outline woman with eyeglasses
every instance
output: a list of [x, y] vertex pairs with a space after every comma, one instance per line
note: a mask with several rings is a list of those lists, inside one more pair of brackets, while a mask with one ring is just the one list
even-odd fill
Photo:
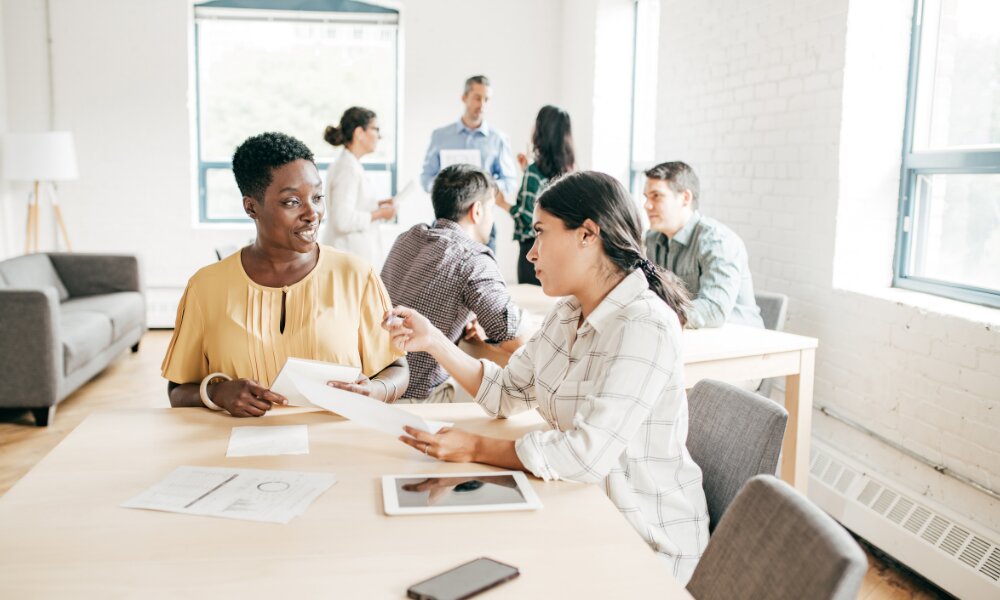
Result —
[[373, 235], [372, 226], [376, 221], [392, 219], [395, 215], [396, 209], [391, 198], [376, 202], [361, 162], [364, 156], [375, 151], [381, 137], [376, 113], [363, 107], [351, 107], [343, 113], [338, 126], [330, 125], [325, 130], [324, 139], [333, 146], [344, 146], [344, 150], [328, 169], [326, 185], [326, 197], [328, 218], [322, 236], [322, 243], [358, 255], [377, 267], [381, 261], [378, 235]]

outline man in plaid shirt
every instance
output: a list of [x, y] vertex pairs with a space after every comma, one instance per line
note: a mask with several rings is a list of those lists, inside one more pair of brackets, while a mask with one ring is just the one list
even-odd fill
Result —
[[[418, 224], [398, 237], [387, 258], [381, 276], [394, 305], [412, 308], [424, 315], [453, 342], [458, 343], [471, 320], [476, 319], [490, 340], [499, 344], [503, 351], [512, 352], [524, 344], [517, 334], [521, 319], [521, 311], [512, 301], [493, 253], [486, 245], [494, 222], [495, 183], [485, 172], [468, 165], [453, 165], [442, 170], [435, 178], [431, 194], [436, 220], [432, 225]], [[465, 394], [450, 379], [445, 370], [426, 352], [414, 352], [409, 355], [410, 381], [403, 399], [424, 402], [451, 402]]]

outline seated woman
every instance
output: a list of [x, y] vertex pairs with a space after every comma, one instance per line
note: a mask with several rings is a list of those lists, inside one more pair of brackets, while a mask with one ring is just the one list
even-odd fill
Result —
[[172, 407], [206, 406], [238, 417], [261, 416], [275, 404], [284, 404], [288, 400], [268, 389], [289, 356], [361, 367], [362, 374], [356, 382], [333, 385], [393, 403], [405, 390], [409, 379], [403, 351], [393, 348], [389, 335], [379, 324], [391, 306], [387, 292], [373, 268], [361, 258], [316, 243], [317, 233], [324, 214], [322, 184], [312, 153], [301, 141], [280, 133], [264, 133], [248, 139], [236, 149], [231, 163], [247, 215], [255, 222], [257, 234], [254, 243], [215, 264], [202, 268], [189, 281], [179, 306], [174, 333], [161, 368]]
[[632, 526], [669, 565], [675, 577], [686, 583], [708, 541], [708, 514], [701, 473], [686, 449], [688, 411], [683, 378], [681, 330], [688, 301], [681, 282], [658, 269], [644, 257], [638, 209], [622, 185], [608, 175], [584, 171], [557, 180], [538, 197], [534, 215], [535, 242], [528, 255], [548, 296], [565, 296], [546, 318], [541, 328], [503, 369], [487, 361], [476, 361], [454, 345], [423, 316], [403, 306], [392, 309], [388, 326], [399, 349], [428, 352], [492, 415], [501, 419], [523, 410], [537, 409], [552, 429], [533, 432], [514, 442], [447, 428], [434, 435], [408, 428], [401, 440], [424, 453], [446, 461], [482, 463], [530, 472], [541, 479], [599, 483]]

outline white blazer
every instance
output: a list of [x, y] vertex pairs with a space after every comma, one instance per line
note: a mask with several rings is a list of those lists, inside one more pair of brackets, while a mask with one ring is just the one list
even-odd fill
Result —
[[378, 228], [372, 225], [371, 212], [379, 208], [372, 192], [362, 164], [354, 154], [345, 149], [340, 156], [329, 166], [326, 184], [326, 220], [321, 239], [322, 243], [351, 253], [361, 257], [373, 265], [381, 263], [379, 255], [381, 247], [378, 238]]

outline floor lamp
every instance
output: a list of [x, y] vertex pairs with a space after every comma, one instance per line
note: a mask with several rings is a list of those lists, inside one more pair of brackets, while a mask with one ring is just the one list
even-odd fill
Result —
[[[65, 223], [63, 219], [53, 182], [76, 179], [78, 175], [72, 132], [46, 132], [42, 133], [14, 133], [4, 135], [2, 173], [6, 179], [16, 181], [28, 181], [33, 183], [28, 203], [25, 240], [25, 253], [37, 252], [39, 248], [39, 212], [42, 192], [46, 190], [60, 232], [65, 241], [67, 250], [72, 251]], [[55, 241], [58, 247], [58, 237]]]

